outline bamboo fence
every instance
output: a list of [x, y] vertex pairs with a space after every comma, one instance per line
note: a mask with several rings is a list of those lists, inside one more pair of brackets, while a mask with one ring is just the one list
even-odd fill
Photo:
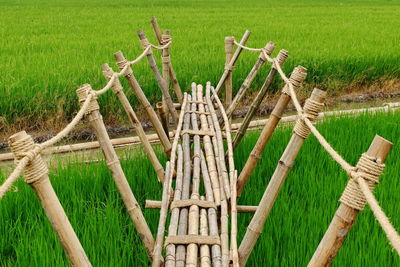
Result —
[[[287, 56], [287, 50], [281, 50], [277, 57], [270, 58], [275, 45], [271, 42], [261, 49], [244, 46], [251, 32], [246, 31], [239, 43], [232, 37], [226, 38], [226, 60], [225, 69], [215, 89], [207, 82], [204, 96], [203, 85], [191, 83], [191, 94], [182, 92], [171, 64], [169, 50], [172, 41], [168, 29], [162, 33], [155, 18], [151, 20], [160, 47], [149, 43], [143, 32], [138, 32], [144, 52], [133, 61], [127, 61], [121, 52], [114, 53], [120, 72], [115, 72], [106, 64], [102, 66], [104, 75], [108, 81], [105, 87], [96, 91], [87, 83], [76, 89], [81, 108], [71, 122], [53, 138], [41, 144], [35, 144], [32, 138], [23, 131], [8, 138], [17, 166], [0, 188], [0, 200], [23, 171], [27, 182], [35, 191], [73, 266], [91, 266], [89, 261], [49, 181], [47, 168], [41, 155], [88, 147], [100, 147], [103, 152], [107, 166], [136, 229], [147, 251], [152, 266], [244, 266], [264, 226], [280, 190], [290, 171], [305, 139], [312, 133], [327, 152], [346, 172], [350, 178], [340, 199], [341, 203], [308, 266], [325, 266], [331, 264], [360, 211], [368, 204], [380, 224], [393, 248], [400, 254], [400, 238], [372, 193], [385, 167], [384, 163], [392, 144], [381, 137], [376, 136], [367, 152], [362, 155], [356, 166], [352, 166], [335, 151], [314, 125], [321, 113], [326, 95], [324, 91], [315, 88], [302, 108], [295, 94], [306, 75], [306, 69], [300, 66], [295, 68], [289, 79], [280, 68]], [[161, 201], [146, 201], [146, 208], [161, 209], [157, 231], [154, 238], [126, 178], [115, 150], [114, 145], [138, 141], [142, 143], [162, 185]], [[257, 206], [237, 205], [237, 200], [251, 176], [264, 149], [279, 122], [296, 120], [291, 138], [280, 159], [261, 200]], [[100, 113], [97, 97], [105, 93], [110, 89], [115, 93], [139, 136], [116, 141], [110, 140]], [[145, 57], [149, 63], [163, 94], [163, 100], [159, 106], [160, 121], [133, 74], [131, 67]], [[231, 124], [230, 117], [260, 68], [269, 61], [272, 65], [264, 83], [241, 125]], [[239, 176], [234, 163], [234, 148], [251, 125], [265, 126], [245, 166]], [[276, 73], [282, 78], [285, 84], [280, 97], [269, 119], [261, 122], [250, 122], [264, 97]], [[233, 100], [231, 78], [233, 67], [243, 49], [261, 54]], [[157, 133], [157, 137], [146, 136], [140, 122], [125, 95], [119, 80], [123, 75], [147, 113]], [[99, 141], [79, 146], [52, 147], [69, 134], [83, 118], [89, 123]], [[240, 244], [237, 237], [239, 212], [255, 213]], [[164, 171], [149, 142], [158, 138], [169, 158]], [[298, 113], [285, 119], [281, 117], [290, 100]], [[153, 50], [162, 50], [162, 75], [155, 62]], [[176, 132], [168, 133], [168, 112], [176, 124]], [[225, 83], [225, 108], [218, 94]], [[169, 91], [169, 80], [179, 104], [174, 103]], [[234, 139], [231, 132], [235, 129], [240, 129]], [[179, 105], [182, 110], [178, 116], [176, 109]], [[232, 43], [238, 47], [233, 53]]]

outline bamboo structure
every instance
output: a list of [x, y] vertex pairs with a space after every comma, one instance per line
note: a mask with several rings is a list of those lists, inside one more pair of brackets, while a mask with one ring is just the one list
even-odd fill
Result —
[[[250, 254], [264, 226], [265, 222], [281, 188], [294, 163], [296, 157], [304, 141], [309, 136], [309, 129], [305, 125], [302, 119], [299, 119], [294, 128], [294, 132], [287, 146], [280, 159], [277, 167], [266, 189], [255, 213], [249, 225], [239, 248], [240, 261], [241, 265], [245, 265]], [[313, 120], [317, 117], [322, 108], [323, 103], [325, 99], [326, 92], [318, 89], [314, 89], [310, 97], [306, 102], [304, 108], [304, 112]]]
[[[253, 101], [246, 115], [240, 128], [239, 129], [237, 134], [234, 139], [233, 144], [233, 149], [235, 149], [239, 144], [247, 130], [248, 127], [252, 119], [266, 95], [268, 89], [272, 83], [277, 71], [275, 67], [272, 67], [268, 75], [263, 84], [256, 97]], [[280, 50], [280, 51], [277, 57], [277, 61], [280, 66], [282, 66], [286, 59], [288, 55], [287, 50]]]
[[[230, 73], [231, 73], [236, 62], [238, 58], [242, 51], [242, 48], [238, 46], [232, 57], [230, 62], [225, 67], [225, 69], [215, 89], [217, 93], [218, 94]], [[241, 45], [245, 45], [251, 33], [250, 31], [246, 30], [240, 42]]]
[[[148, 140], [143, 128], [140, 122], [128, 100], [124, 92], [123, 93], [123, 88], [118, 78], [114, 83], [112, 89], [118, 98], [128, 116], [130, 122], [134, 128], [143, 146], [145, 151], [157, 174], [158, 180], [162, 183], [164, 176], [164, 170]], [[102, 66], [103, 74], [107, 80], [111, 79], [113, 72], [111, 68], [110, 68], [108, 64], [103, 64]]]
[[[151, 68], [162, 91], [163, 97], [164, 100], [166, 104], [174, 122], [175, 123], [177, 123], [178, 119], [178, 114], [174, 106], [173, 101], [170, 95], [167, 82], [164, 80], [159, 71], [155, 60], [151, 48], [147, 54], [147, 57]], [[138, 33], [139, 38], [142, 45], [143, 49], [144, 50], [150, 45], [143, 31], [139, 30]], [[164, 50], [163, 53], [165, 53]]]
[[[358, 214], [363, 208], [366, 202], [365, 198], [361, 192], [359, 186], [355, 180], [350, 179], [340, 200], [341, 202], [327, 230], [310, 261], [308, 266], [330, 266], [343, 243], [348, 233], [354, 224]], [[373, 162], [384, 163], [392, 146], [392, 143], [377, 135], [373, 140], [368, 150], [365, 154]], [[356, 172], [362, 175], [363, 172], [369, 173], [374, 176], [375, 179], [367, 180], [369, 185], [371, 192], [379, 180], [379, 176], [366, 167], [362, 157], [357, 165], [358, 169]]]
[[[286, 108], [290, 100], [287, 89], [287, 85], [286, 84], [282, 91], [281, 95], [264, 127], [243, 169], [239, 177], [237, 186], [238, 196], [240, 196], [244, 188], [262, 155], [262, 152], [270, 139], [280, 120], [284, 111]], [[295, 89], [299, 88], [301, 84], [304, 80], [308, 71], [303, 66], [297, 66], [293, 71], [290, 77], [290, 79]]]
[[[32, 187], [40, 201], [42, 206], [66, 253], [70, 261], [73, 266], [92, 266], [63, 208], [52, 186], [48, 176], [48, 170], [41, 156], [37, 155], [32, 158], [30, 163], [26, 166], [25, 173], [25, 182]], [[16, 161], [22, 160], [26, 152], [27, 153], [34, 149], [35, 144], [31, 136], [24, 131], [22, 131], [12, 135], [9, 139], [9, 144], [14, 154]]]
[[[256, 62], [251, 70], [243, 82], [238, 92], [235, 96], [231, 104], [232, 105], [227, 106], [227, 110], [226, 111], [228, 118], [231, 118], [239, 103], [244, 96], [247, 90], [251, 85], [254, 79], [267, 60], [264, 55], [264, 53], [260, 53], [260, 54]], [[271, 55], [273, 52], [275, 48], [275, 43], [271, 42], [268, 42], [265, 46], [264, 48], [267, 55]], [[270, 74], [267, 76], [271, 79], [273, 79], [275, 75], [275, 72], [273, 73], [274, 68], [271, 68]]]
[[[149, 228], [138, 203], [130, 188], [116, 153], [112, 145], [99, 111], [99, 106], [96, 99], [92, 99], [90, 103], [89, 108], [85, 116], [87, 120], [88, 120], [98, 139], [106, 161], [107, 165], [111, 172], [113, 178], [125, 205], [139, 235], [146, 248], [148, 255], [151, 256], [154, 248], [154, 239]], [[90, 84], [84, 84], [76, 90], [81, 105], [86, 99], [91, 89], [92, 91]]]
[[[227, 77], [225, 83], [225, 106], [226, 108], [230, 106], [232, 102], [232, 98], [233, 94], [232, 90], [232, 72], [230, 72]], [[226, 58], [225, 67], [227, 67], [231, 60], [233, 55], [234, 45], [234, 37], [230, 36], [226, 37], [225, 38], [225, 48]]]
[[[134, 76], [132, 69], [128, 67], [128, 71], [125, 74], [125, 78], [127, 79], [128, 83], [135, 94], [139, 101], [143, 106], [154, 128], [157, 133], [164, 148], [165, 153], [169, 156], [171, 152], [171, 144], [168, 137], [163, 128], [161, 123], [156, 114], [150, 103], [143, 92], [139, 84]], [[116, 52], [114, 55], [117, 61], [117, 65], [120, 69], [124, 68], [127, 61], [121, 52]]]
[[[166, 48], [168, 52], [168, 58], [169, 56], [168, 62], [169, 72], [170, 78], [172, 82], [173, 89], [177, 97], [180, 104], [182, 104], [183, 100], [183, 96], [182, 91], [181, 89], [171, 62], [169, 54], [169, 50], [170, 49]], [[168, 36], [166, 36], [164, 31], [164, 35], [165, 36], [161, 35], [161, 31], [158, 24], [157, 20], [154, 16], [151, 20], [152, 25], [159, 44], [164, 46], [167, 42], [171, 40], [171, 39], [170, 35], [168, 30]]]

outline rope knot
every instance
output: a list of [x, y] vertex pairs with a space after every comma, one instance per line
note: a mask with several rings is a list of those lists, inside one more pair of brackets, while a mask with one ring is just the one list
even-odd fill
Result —
[[165, 45], [169, 43], [171, 40], [172, 42], [172, 39], [170, 35], [165, 33], [163, 35], [162, 33], [161, 44], [161, 45]]
[[88, 107], [86, 111], [86, 114], [88, 114], [92, 112], [92, 111], [99, 110], [99, 106], [97, 100], [96, 92], [93, 90], [92, 89], [90, 84], [85, 84], [81, 86], [76, 90], [77, 96], [78, 94], [78, 99], [81, 106], [85, 103], [88, 97], [91, 96], [91, 99]]
[[130, 67], [126, 67], [127, 65], [131, 65], [130, 64], [127, 59], [124, 58], [123, 60], [119, 61], [116, 62], [116, 64], [120, 70], [126, 69], [125, 70], [123, 73], [121, 71], [121, 75], [127, 76], [132, 74], [133, 73], [131, 68]]
[[313, 123], [314, 123], [319, 113], [322, 109], [324, 105], [325, 104], [316, 101], [310, 98], [308, 98], [305, 102], [303, 109], [300, 113], [299, 111], [299, 117], [295, 125], [294, 129], [294, 133], [303, 138], [306, 139], [310, 133], [310, 128], [306, 125], [305, 120], [307, 119]]

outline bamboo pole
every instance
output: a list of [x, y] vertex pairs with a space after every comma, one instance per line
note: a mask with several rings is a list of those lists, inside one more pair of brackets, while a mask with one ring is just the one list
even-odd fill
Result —
[[[183, 186], [181, 198], [183, 200], [189, 199], [190, 193], [191, 170], [192, 164], [191, 158], [190, 143], [190, 137], [188, 133], [182, 135], [183, 161]], [[188, 208], [181, 208], [180, 212], [178, 228], [178, 235], [186, 235], [188, 228]], [[185, 266], [186, 253], [186, 249], [185, 245], [178, 245], [176, 252], [176, 267], [180, 267]], [[184, 115], [183, 126], [183, 130], [186, 130], [190, 128], [190, 120], [191, 118], [190, 113], [186, 112]], [[191, 101], [191, 95], [187, 95], [188, 101]], [[190, 109], [190, 104], [188, 104], [188, 109]]]
[[[92, 266], [73, 228], [52, 186], [48, 176], [48, 169], [41, 156], [41, 154], [33, 157], [26, 167], [24, 172], [25, 174], [25, 182], [30, 185], [35, 192], [40, 201], [43, 208], [65, 251], [70, 261], [73, 266]], [[9, 144], [17, 162], [23, 158], [28, 153], [32, 151], [36, 147], [32, 138], [24, 130], [13, 135], [9, 139]]]
[[[309, 267], [318, 266], [330, 266], [335, 258], [339, 250], [346, 238], [348, 233], [354, 224], [357, 216], [360, 211], [359, 208], [353, 207], [341, 199], [341, 202], [327, 230], [310, 261], [308, 265]], [[388, 155], [392, 145], [392, 143], [377, 135], [376, 135], [371, 144], [366, 154], [377, 162], [384, 163]], [[347, 188], [351, 185], [355, 181], [349, 181]], [[362, 172], [362, 170], [358, 170], [357, 172]], [[375, 182], [372, 186], [372, 189], [375, 185]], [[359, 187], [357, 183], [355, 187]]]
[[[183, 100], [183, 95], [178, 81], [170, 59], [169, 60], [169, 71], [171, 82], [172, 80], [173, 89], [177, 97], [180, 104], [182, 104]], [[159, 44], [162, 45], [166, 44], [171, 38], [170, 39], [169, 31], [168, 33], [169, 37], [168, 40], [164, 37], [161, 34], [161, 32], [156, 18], [154, 16], [151, 20], [152, 25]]]
[[[179, 118], [178, 114], [175, 108], [171, 97], [169, 93], [168, 86], [167, 82], [164, 80], [159, 71], [155, 60], [151, 48], [147, 54], [147, 57], [151, 68], [162, 91], [164, 99], [170, 113], [175, 124], [178, 122], [178, 118]], [[146, 49], [149, 44], [149, 43], [143, 31], [139, 29], [138, 34], [139, 38], [142, 45], [143, 49]]]
[[219, 124], [218, 120], [216, 116], [214, 108], [212, 103], [210, 94], [211, 86], [209, 82], [207, 82], [206, 89], [206, 95], [205, 99], [207, 104], [207, 108], [211, 115], [208, 115], [209, 124], [211, 129], [217, 133], [213, 138], [214, 151], [216, 158], [217, 167], [219, 175], [219, 181], [220, 185], [224, 185], [228, 181], [228, 188], [225, 186], [220, 186], [221, 196], [220, 230], [221, 248], [221, 262], [223, 267], [229, 267], [229, 237], [228, 220], [229, 222], [228, 213], [228, 209], [227, 196], [228, 194], [226, 190], [230, 190], [228, 177], [226, 169], [225, 161], [224, 152]]
[[[192, 187], [192, 191], [190, 199], [199, 200], [200, 198], [199, 190], [200, 186], [200, 160], [201, 156], [200, 137], [199, 135], [194, 135], [193, 140], [194, 152], [192, 157], [193, 159]], [[199, 207], [196, 205], [191, 205], [189, 209], [188, 234], [191, 235], [199, 235]], [[198, 266], [198, 244], [192, 243], [187, 246], [186, 266]], [[197, 111], [197, 105], [195, 101], [197, 101], [197, 89], [202, 85], [192, 86], [192, 101], [195, 102], [191, 104], [191, 111]], [[191, 128], [195, 131], [199, 130], [197, 118], [197, 113], [191, 113]]]
[[[232, 94], [233, 96], [232, 87], [232, 72], [230, 72], [227, 77], [225, 83], [225, 106], [226, 108], [230, 106], [232, 102]], [[232, 59], [234, 47], [234, 37], [232, 36], [227, 36], [229, 37], [225, 37], [225, 48], [226, 58], [225, 67], [227, 67]]]
[[168, 134], [169, 132], [169, 125], [168, 114], [168, 110], [165, 109], [165, 103], [164, 98], [163, 96], [163, 101], [159, 102], [156, 103], [156, 109], [158, 114], [160, 118], [161, 123], [165, 133]]
[[[277, 72], [276, 68], [273, 66], [270, 71], [255, 99], [253, 101], [249, 109], [237, 134], [234, 139], [233, 144], [233, 149], [236, 149], [246, 132], [250, 122], [266, 95], [268, 89], [272, 83], [275, 76]], [[277, 60], [280, 66], [282, 66], [286, 59], [288, 55], [287, 50], [280, 50], [280, 51], [277, 57]]]
[[[264, 127], [245, 165], [240, 174], [237, 185], [238, 196], [240, 197], [244, 187], [248, 181], [258, 162], [261, 159], [262, 153], [269, 140], [277, 126], [281, 118], [283, 113], [291, 99], [287, 91], [287, 85], [285, 85], [280, 97]], [[295, 90], [298, 89], [305, 78], [308, 70], [301, 66], [297, 66], [293, 71], [289, 79], [292, 83]]]
[[[178, 145], [177, 169], [175, 189], [174, 200], [180, 200], [181, 198], [182, 187], [183, 167], [183, 153], [181, 145]], [[180, 208], [175, 208], [171, 210], [171, 217], [168, 232], [168, 236], [176, 236], [177, 234], [179, 216]], [[170, 244], [166, 246], [166, 250], [165, 267], [175, 267], [175, 256], [176, 248], [174, 244]], [[160, 206], [161, 208], [161, 201]]]
[[[127, 79], [128, 83], [132, 89], [138, 99], [143, 106], [145, 110], [148, 115], [151, 122], [157, 133], [164, 148], [164, 150], [169, 158], [171, 151], [171, 144], [167, 135], [164, 131], [162, 125], [150, 103], [143, 92], [139, 84], [134, 76], [131, 68], [128, 68], [125, 77]], [[121, 52], [116, 52], [114, 55], [117, 61], [117, 66], [122, 70], [127, 62], [127, 61]]]
[[[203, 267], [212, 267], [211, 263], [210, 250], [209, 245], [201, 245], [200, 248], [200, 266]], [[209, 231], [208, 227], [207, 214], [207, 210], [203, 208], [200, 211], [200, 234], [203, 236], [208, 236], [208, 231]], [[204, 200], [204, 196], [202, 196], [201, 199]]]
[[[280, 190], [285, 180], [291, 169], [303, 143], [309, 134], [309, 129], [300, 118], [294, 128], [294, 133], [280, 159], [277, 167], [265, 191], [257, 209], [249, 225], [239, 248], [240, 264], [244, 266], [264, 226], [266, 220], [270, 212]], [[303, 109], [311, 121], [314, 121], [318, 114], [321, 110], [326, 96], [326, 92], [318, 89], [314, 89], [310, 98], [306, 102]]]
[[[148, 157], [149, 157], [151, 163], [157, 174], [158, 180], [162, 183], [164, 176], [164, 170], [148, 140], [143, 128], [140, 122], [128, 100], [124, 92], [123, 93], [123, 88], [119, 80], [120, 79], [116, 79], [112, 89], [118, 98], [128, 116], [130, 122], [134, 128], [136, 133], [138, 136]], [[103, 74], [107, 80], [111, 79], [113, 72], [111, 68], [110, 68], [108, 64], [103, 64], [102, 66]]]
[[[162, 196], [162, 202], [158, 227], [157, 232], [156, 243], [154, 247], [152, 267], [159, 267], [162, 263], [162, 245], [164, 240], [165, 226], [167, 218], [168, 212], [168, 208], [170, 201], [171, 197], [170, 195], [172, 187], [172, 179], [174, 174], [176, 157], [176, 151], [178, 146], [178, 142], [180, 138], [181, 129], [184, 124], [184, 116], [186, 112], [188, 96], [185, 93], [184, 97], [184, 101], [182, 105], [182, 109], [179, 120], [177, 126], [176, 134], [174, 137], [171, 154], [170, 165], [169, 171], [166, 174], [166, 179], [164, 180]], [[183, 190], [181, 197], [183, 200]], [[183, 180], [183, 182], [183, 188], [185, 185]], [[179, 228], [178, 233], [179, 235]]]
[[[230, 62], [225, 67], [225, 69], [215, 89], [217, 93], [218, 94], [230, 73], [231, 73], [236, 62], [238, 58], [242, 51], [242, 48], [238, 46], [232, 57]], [[249, 30], [246, 30], [240, 42], [241, 45], [245, 45], [251, 33]]]
[[[131, 190], [128, 182], [123, 171], [117, 155], [112, 145], [99, 111], [99, 106], [96, 99], [93, 98], [86, 114], [86, 118], [90, 123], [98, 139], [106, 161], [108, 167], [112, 174], [112, 176], [119, 191], [129, 214], [141, 239], [145, 246], [150, 259], [152, 254], [154, 245], [154, 241], [153, 237], [138, 203], [134, 195]], [[81, 105], [86, 100], [88, 93], [92, 90], [90, 84], [85, 84], [76, 90]]]
[[[170, 77], [169, 70], [169, 48], [167, 47], [162, 50], [162, 77], [164, 80], [167, 86], [168, 92], [169, 90], [169, 75]], [[168, 110], [164, 95], [162, 97], [162, 111], [161, 115], [164, 117], [161, 117], [163, 121], [162, 121], [164, 128], [165, 131], [168, 135], [168, 131], [169, 117]], [[169, 31], [164, 31], [163, 37], [164, 38], [162, 39], [167, 41], [164, 43], [168, 43], [169, 39]]]
[[[265, 63], [267, 61], [263, 52], [261, 52], [255, 64], [251, 70], [242, 84], [238, 92], [235, 96], [231, 104], [232, 105], [227, 106], [226, 112], [229, 119], [230, 118], [231, 118], [239, 103], [243, 97], [261, 68]], [[275, 43], [271, 42], [268, 42], [265, 46], [265, 52], [270, 56], [274, 50], [275, 48]]]

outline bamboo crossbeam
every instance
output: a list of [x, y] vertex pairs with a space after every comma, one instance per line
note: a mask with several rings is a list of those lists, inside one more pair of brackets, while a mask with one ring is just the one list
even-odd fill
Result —
[[[151, 257], [154, 246], [154, 240], [151, 232], [138, 203], [134, 195], [131, 190], [128, 182], [123, 171], [117, 155], [112, 145], [104, 124], [102, 117], [99, 111], [99, 106], [96, 99], [92, 99], [86, 115], [87, 120], [94, 131], [98, 139], [106, 161], [108, 167], [111, 172], [113, 178], [133, 223], [146, 248], [149, 257]], [[92, 90], [90, 84], [85, 84], [76, 90], [81, 105], [87, 97], [89, 92]]]
[[[245, 265], [252, 250], [257, 240], [260, 235], [269, 214], [284, 182], [291, 169], [305, 139], [309, 134], [307, 126], [304, 126], [304, 122], [300, 119], [296, 123], [294, 130], [294, 133], [280, 159], [277, 167], [264, 193], [256, 211], [250, 223], [247, 228], [247, 230], [239, 248], [240, 264], [244, 266]], [[317, 116], [320, 110], [311, 110], [308, 104], [313, 102], [322, 104], [324, 101], [326, 96], [326, 92], [318, 89], [314, 89], [311, 95], [309, 102], [306, 101], [304, 109], [310, 120], [314, 120]]]
[[[261, 158], [263, 150], [269, 141], [281, 118], [283, 113], [287, 106], [290, 101], [290, 97], [287, 92], [284, 88], [278, 101], [274, 108], [261, 133], [245, 165], [240, 174], [237, 185], [238, 195], [239, 197], [242, 192], [244, 187], [248, 181], [258, 162]], [[293, 85], [296, 90], [305, 79], [307, 71], [304, 67], [299, 66], [294, 69], [290, 78]]]
[[[173, 101], [169, 93], [168, 86], [167, 82], [162, 77], [158, 68], [151, 49], [147, 54], [147, 58], [152, 71], [156, 78], [157, 82], [159, 85], [162, 91], [164, 100], [175, 124], [178, 122], [178, 114], [174, 106]], [[143, 31], [139, 30], [137, 33], [143, 48], [145, 50], [149, 44], [149, 43]]]
[[[141, 104], [142, 104], [145, 110], [148, 115], [151, 122], [157, 133], [164, 148], [164, 150], [168, 157], [170, 156], [171, 152], [171, 144], [168, 137], [164, 131], [162, 125], [150, 103], [145, 95], [142, 90], [139, 84], [134, 76], [131, 68], [128, 68], [125, 77], [127, 79], [128, 83]], [[121, 69], [123, 69], [127, 61], [121, 52], [116, 52], [114, 55], [117, 62], [117, 66]]]
[[[260, 53], [260, 55], [249, 73], [243, 82], [232, 102], [231, 105], [227, 106], [226, 112], [229, 119], [230, 118], [231, 118], [238, 105], [253, 81], [262, 67], [266, 61], [266, 59], [264, 55], [264, 53]], [[275, 48], [275, 43], [271, 42], [268, 42], [265, 47], [265, 52], [270, 56]]]
[[[189, 235], [168, 236], [166, 239], [165, 243], [166, 245], [170, 244], [174, 244], [187, 245], [189, 246], [194, 243], [201, 245], [203, 244], [210, 245], [220, 245], [221, 243], [220, 238], [216, 236], [206, 236], [189, 234]], [[188, 258], [186, 260], [187, 265], [192, 266], [193, 264], [192, 262], [188, 262]], [[193, 265], [196, 266], [198, 265]]]
[[[230, 72], [227, 77], [225, 83], [225, 107], [229, 107], [231, 105], [232, 101], [233, 94], [232, 89], [232, 72]], [[234, 47], [234, 37], [232, 36], [227, 36], [229, 37], [225, 37], [225, 50], [226, 56], [225, 67], [227, 67], [232, 59]]]
[[[215, 89], [217, 93], [218, 94], [226, 80], [229, 75], [230, 72], [232, 72], [234, 66], [238, 58], [242, 51], [242, 47], [239, 46], [235, 51], [229, 63], [225, 68], [225, 69]], [[244, 45], [247, 41], [251, 33], [249, 30], [246, 30], [240, 42], [241, 45]]]
[[[72, 266], [92, 266], [69, 220], [55, 192], [49, 179], [47, 167], [44, 162], [40, 154], [31, 159], [25, 169], [25, 182], [30, 185], [35, 192], [40, 201], [43, 208], [67, 255]], [[13, 135], [9, 139], [9, 144], [15, 156], [16, 161], [21, 160], [25, 154], [33, 150], [35, 146], [33, 139], [24, 130]]]
[[[159, 181], [162, 182], [164, 177], [164, 170], [148, 140], [144, 130], [140, 122], [128, 100], [124, 92], [123, 93], [123, 88], [119, 80], [120, 79], [116, 79], [112, 88], [113, 92], [115, 93], [128, 116], [130, 122], [134, 128], [136, 133], [137, 134], [150, 161], [157, 175]], [[108, 81], [114, 73], [107, 63], [102, 65], [103, 74]]]
[[[267, 93], [268, 89], [272, 83], [275, 77], [277, 72], [276, 68], [273, 65], [270, 71], [256, 97], [253, 101], [247, 113], [237, 134], [234, 139], [233, 144], [233, 149], [236, 149], [246, 132], [250, 122], [261, 104]], [[280, 51], [277, 57], [277, 61], [278, 61], [280, 66], [282, 66], [288, 56], [288, 52], [285, 50], [280, 50]]]
[[[237, 212], [240, 213], [253, 213], [256, 211], [257, 207], [258, 206], [241, 205], [237, 205]], [[145, 208], [148, 209], [160, 209], [161, 207], [161, 201], [155, 200], [146, 200], [145, 203]], [[199, 207], [203, 207], [206, 208], [207, 204], [199, 204], [198, 203]], [[202, 175], [204, 175], [203, 171], [202, 170]]]
[[[335, 258], [339, 250], [346, 238], [348, 233], [354, 224], [357, 216], [360, 210], [349, 206], [342, 202], [335, 213], [333, 218], [328, 228], [310, 261], [308, 265], [309, 267], [324, 266], [330, 266]], [[373, 140], [366, 154], [369, 156], [382, 163], [386, 160], [392, 145], [392, 143], [377, 135]]]
[[[173, 87], [173, 89], [178, 99], [179, 103], [181, 103], [182, 105], [183, 99], [183, 95], [178, 81], [170, 59], [168, 61], [170, 79], [171, 79]], [[156, 18], [154, 16], [151, 20], [152, 25], [159, 44], [162, 45], [166, 43], [166, 36], [161, 35], [161, 32]], [[170, 40], [170, 38], [169, 33], [168, 31], [168, 36]]]

